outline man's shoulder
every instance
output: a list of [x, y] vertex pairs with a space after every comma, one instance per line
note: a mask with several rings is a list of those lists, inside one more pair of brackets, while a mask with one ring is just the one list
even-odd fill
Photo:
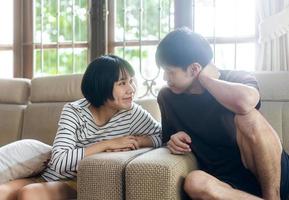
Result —
[[164, 97], [172, 94], [172, 93], [169, 88], [165, 86], [166, 87], [161, 88], [161, 89], [158, 94], [158, 99], [160, 99]]

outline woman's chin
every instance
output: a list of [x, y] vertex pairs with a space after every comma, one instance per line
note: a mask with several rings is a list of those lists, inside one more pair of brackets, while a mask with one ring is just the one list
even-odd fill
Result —
[[128, 102], [126, 102], [122, 105], [123, 109], [128, 110], [126, 109], [130, 109], [132, 106], [132, 101]]

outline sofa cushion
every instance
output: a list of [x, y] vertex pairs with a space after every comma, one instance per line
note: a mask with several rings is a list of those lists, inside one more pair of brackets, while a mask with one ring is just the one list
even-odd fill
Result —
[[24, 115], [22, 135], [22, 139], [35, 139], [45, 143], [48, 144], [52, 145], [53, 142], [57, 131], [59, 118], [65, 102], [54, 103], [50, 102], [52, 103], [35, 103], [29, 104], [25, 110]]
[[276, 131], [280, 137], [280, 139], [285, 150], [285, 151], [289, 153], [289, 123], [288, 125], [289, 117], [289, 72], [255, 72], [255, 75], [259, 83], [262, 104], [261, 105], [260, 111], [269, 122]]
[[161, 121], [161, 116], [158, 104], [156, 100], [157, 99], [150, 98], [152, 99], [141, 99], [134, 101], [138, 104], [141, 105], [143, 109], [147, 110], [152, 116], [154, 118], [159, 122]]
[[264, 101], [289, 101], [289, 72], [255, 72], [255, 75], [259, 83], [261, 98]]
[[30, 95], [30, 80], [28, 79], [15, 78], [13, 79], [0, 79], [0, 92], [1, 90], [0, 97], [0, 104], [27, 104], [29, 95]]
[[83, 98], [80, 87], [82, 78], [83, 75], [79, 74], [75, 74], [77, 75], [66, 75], [58, 76], [40, 77], [32, 79], [31, 84], [31, 101], [32, 103], [39, 102], [67, 102], [72, 101]]
[[94, 200], [115, 200], [128, 199], [124, 198], [125, 192], [125, 169], [127, 164], [136, 157], [142, 154], [151, 150], [151, 148], [142, 148], [137, 150], [122, 152], [104, 152], [95, 154], [91, 156], [87, 157], [80, 161], [78, 172], [77, 185], [78, 183], [78, 200], [85, 200], [89, 199]]
[[4, 104], [0, 104], [0, 147], [4, 145], [17, 140], [20, 139], [21, 132], [23, 120], [23, 112], [26, 107], [25, 105], [16, 105]]
[[159, 199], [164, 200], [173, 200], [187, 199], [182, 187], [185, 179], [186, 175], [193, 170], [198, 169], [196, 158], [193, 154], [189, 153], [182, 155], [175, 155], [171, 154], [169, 150], [165, 147], [161, 147], [148, 152], [137, 157], [130, 162], [127, 166], [125, 172], [125, 177], [126, 199], [135, 200]]
[[51, 146], [45, 144], [35, 140], [21, 140], [9, 144], [4, 146], [0, 148], [0, 184], [16, 179], [21, 178], [27, 177], [38, 174], [39, 172], [43, 170], [46, 165], [44, 164], [50, 159], [51, 153]]

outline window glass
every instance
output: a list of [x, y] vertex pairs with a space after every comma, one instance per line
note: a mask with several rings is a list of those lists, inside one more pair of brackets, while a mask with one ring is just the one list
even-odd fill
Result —
[[0, 78], [12, 78], [13, 76], [13, 51], [0, 51]]
[[34, 5], [35, 13], [34, 21], [35, 33], [35, 44], [36, 42], [34, 53], [34, 76], [51, 75], [62, 74], [83, 73], [87, 66], [88, 62], [88, 0], [36, 0]]

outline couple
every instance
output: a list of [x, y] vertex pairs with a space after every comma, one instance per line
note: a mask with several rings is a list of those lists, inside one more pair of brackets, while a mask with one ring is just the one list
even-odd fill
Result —
[[243, 72], [218, 70], [212, 62], [213, 54], [209, 43], [201, 36], [186, 28], [181, 28], [169, 33], [159, 44], [156, 53], [156, 61], [158, 66], [164, 69], [164, 78], [168, 85], [159, 92], [158, 98], [162, 119], [162, 129], [154, 119], [143, 109], [132, 102], [135, 91], [134, 79], [134, 71], [128, 62], [116, 56], [109, 55], [100, 57], [90, 63], [83, 77], [81, 89], [85, 98], [65, 105], [60, 118], [58, 131], [53, 146], [52, 157], [46, 169], [37, 177], [15, 180], [0, 186], [1, 199], [67, 199], [76, 197], [76, 184], [77, 164], [82, 158], [99, 152], [110, 151], [126, 151], [146, 147], [160, 147], [163, 142], [173, 154], [181, 154], [192, 152], [196, 155], [200, 169], [187, 175], [184, 185], [184, 190], [193, 199], [252, 199], [285, 200], [289, 192], [289, 161], [288, 156], [282, 148], [279, 138], [274, 130], [258, 111], [260, 104], [260, 98], [256, 79], [250, 74]]

